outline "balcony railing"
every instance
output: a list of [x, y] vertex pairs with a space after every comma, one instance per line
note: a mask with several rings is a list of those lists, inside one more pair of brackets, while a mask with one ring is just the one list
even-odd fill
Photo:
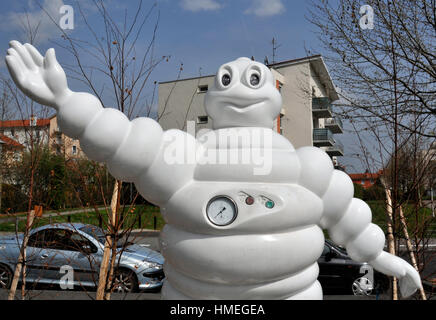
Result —
[[329, 147], [334, 145], [335, 141], [332, 133], [329, 129], [325, 128], [315, 128], [313, 131], [313, 142], [314, 146], [320, 147], [323, 146]]
[[312, 98], [312, 111], [315, 116], [319, 118], [331, 118], [332, 116], [332, 111], [330, 99], [325, 97], [321, 97], [323, 98]]
[[327, 147], [325, 151], [331, 156], [343, 156], [344, 154], [344, 148], [342, 143], [338, 141], [336, 141], [333, 146]]
[[331, 118], [325, 119], [325, 127], [331, 130], [332, 133], [336, 134], [343, 133], [343, 125], [341, 119], [336, 117]]

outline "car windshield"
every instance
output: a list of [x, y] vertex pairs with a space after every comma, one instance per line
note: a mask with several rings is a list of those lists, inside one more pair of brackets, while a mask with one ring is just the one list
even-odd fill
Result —
[[105, 234], [101, 228], [91, 225], [87, 225], [79, 229], [96, 239], [101, 243], [104, 244], [105, 242]]
[[328, 240], [325, 241], [327, 242], [332, 246], [336, 248], [336, 249], [342, 253], [347, 255], [347, 252], [345, 248], [341, 246], [340, 246], [333, 242]]
[[[87, 225], [79, 229], [96, 239], [102, 244], [104, 245], [105, 243], [105, 235], [104, 231], [100, 228], [93, 225]], [[132, 243], [125, 240], [127, 239], [119, 239], [117, 243], [117, 248], [125, 247], [129, 246], [134, 243]]]

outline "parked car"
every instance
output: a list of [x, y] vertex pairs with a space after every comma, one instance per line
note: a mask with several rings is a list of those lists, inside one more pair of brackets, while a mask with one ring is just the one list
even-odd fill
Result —
[[320, 271], [318, 279], [322, 285], [324, 293], [331, 294], [343, 294], [366, 295], [381, 293], [387, 290], [389, 285], [389, 280], [387, 276], [374, 270], [368, 263], [361, 263], [351, 260], [345, 249], [335, 244], [331, 240], [326, 240], [323, 252], [321, 256], [318, 260]]
[[[102, 229], [92, 225], [73, 223], [49, 224], [32, 230], [30, 234], [26, 252], [27, 258], [27, 271], [26, 282], [31, 283], [60, 285], [62, 278], [68, 268], [74, 271], [74, 286], [93, 287], [97, 285], [100, 265], [103, 255], [105, 236]], [[160, 253], [139, 245], [119, 241], [117, 247], [116, 268], [114, 274], [113, 289], [118, 292], [134, 292], [140, 290], [158, 290], [162, 287], [164, 275], [163, 270], [164, 258]], [[11, 283], [14, 269], [18, 260], [20, 247], [23, 239], [22, 235], [16, 236], [0, 237], [0, 287], [9, 287]]]

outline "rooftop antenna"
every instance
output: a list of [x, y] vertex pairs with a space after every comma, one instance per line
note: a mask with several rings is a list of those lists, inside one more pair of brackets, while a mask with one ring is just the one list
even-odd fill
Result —
[[273, 36], [272, 43], [272, 61], [273, 65], [276, 61], [275, 62], [276, 53], [277, 49], [282, 46], [280, 45], [282, 44], [277, 44], [277, 42], [275, 38]]

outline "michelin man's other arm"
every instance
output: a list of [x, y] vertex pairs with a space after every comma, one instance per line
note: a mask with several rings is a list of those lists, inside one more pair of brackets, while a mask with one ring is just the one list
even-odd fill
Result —
[[376, 225], [371, 223], [372, 215], [369, 206], [363, 201], [353, 197], [354, 191], [353, 183], [347, 174], [339, 170], [335, 170], [328, 156], [321, 149], [310, 147], [304, 147], [297, 150], [302, 166], [303, 181], [307, 181], [307, 187], [322, 197], [324, 210], [320, 223], [320, 228], [327, 229], [332, 241], [346, 248], [349, 255], [353, 260], [360, 262], [367, 262], [377, 270], [387, 275], [394, 276], [399, 279], [401, 293], [403, 297], [411, 296], [417, 289], [421, 288], [421, 280], [418, 272], [406, 261], [383, 250], [385, 242], [384, 232]]
[[167, 165], [163, 158], [166, 146], [176, 140], [180, 143], [184, 143], [186, 139], [195, 139], [191, 137], [186, 137], [186, 133], [178, 130], [171, 130], [164, 132], [158, 123], [152, 119], [142, 117], [131, 121], [120, 111], [110, 108], [104, 108], [96, 97], [88, 93], [71, 91], [67, 85], [67, 81], [64, 71], [56, 59], [54, 49], [49, 49], [44, 57], [30, 44], [22, 44], [17, 41], [11, 41], [6, 58], [6, 64], [15, 83], [25, 94], [38, 103], [52, 107], [57, 110], [58, 124], [62, 132], [68, 136], [80, 140], [81, 147], [90, 159], [107, 163], [109, 170], [114, 177], [121, 180], [134, 183], [142, 190], [141, 194], [150, 201], [158, 205], [166, 201], [169, 197], [192, 177], [193, 166]]

